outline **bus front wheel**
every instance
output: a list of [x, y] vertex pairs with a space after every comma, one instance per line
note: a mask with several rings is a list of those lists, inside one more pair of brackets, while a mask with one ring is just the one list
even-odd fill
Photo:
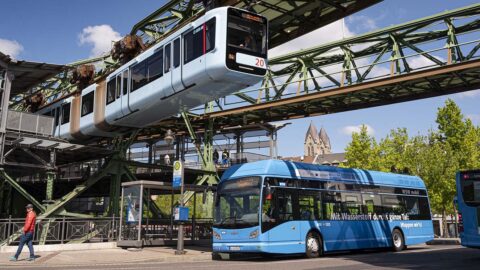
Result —
[[306, 256], [309, 258], [317, 258], [323, 255], [323, 243], [321, 237], [315, 232], [309, 232], [306, 238]]
[[394, 229], [392, 233], [392, 243], [393, 251], [397, 252], [405, 249], [405, 243], [404, 238], [402, 232], [398, 229]]

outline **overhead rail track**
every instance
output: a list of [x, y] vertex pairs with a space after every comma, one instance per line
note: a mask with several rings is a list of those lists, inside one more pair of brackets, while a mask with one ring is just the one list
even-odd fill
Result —
[[[253, 10], [265, 16], [269, 19], [271, 37], [269, 41], [269, 46], [274, 47], [363, 9], [378, 3], [383, 0], [326, 0], [304, 1], [289, 1], [267, 0], [259, 1], [217, 0], [217, 6], [234, 6]], [[204, 13], [204, 8], [200, 1], [194, 0], [172, 0], [134, 25], [130, 33], [143, 37], [145, 44], [152, 45], [158, 42], [172, 31]], [[24, 101], [40, 91], [46, 99], [48, 104], [77, 91], [77, 87], [69, 82], [69, 69], [54, 77], [44, 81], [30, 89], [26, 89], [21, 93], [12, 96], [12, 108], [18, 110], [25, 110]], [[112, 59], [111, 55], [108, 53], [99, 57], [82, 60], [67, 65], [72, 68], [86, 64], [94, 64], [98, 70], [95, 80], [100, 80], [118, 67], [117, 62]]]
[[[203, 130], [205, 119], [214, 119], [217, 128], [224, 128], [347, 111], [479, 89], [480, 85], [480, 3], [384, 29], [307, 49], [270, 59], [270, 70], [261, 85], [254, 89], [246, 89], [235, 94], [216, 101], [213, 112], [203, 113], [200, 109], [191, 111], [191, 122], [194, 130]], [[161, 122], [152, 130], [144, 132], [154, 133], [156, 128], [178, 130], [182, 127], [182, 119], [173, 118]]]

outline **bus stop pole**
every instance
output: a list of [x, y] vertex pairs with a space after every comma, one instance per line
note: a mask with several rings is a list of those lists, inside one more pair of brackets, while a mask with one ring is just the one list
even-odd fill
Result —
[[[185, 254], [184, 247], [184, 236], [183, 223], [184, 222], [180, 221], [178, 228], [177, 248], [177, 249], [175, 253], [176, 255], [180, 255]], [[180, 207], [182, 207], [184, 206], [183, 197], [184, 190], [183, 183], [183, 178], [182, 180], [182, 184], [180, 188], [181, 192], [180, 193]]]

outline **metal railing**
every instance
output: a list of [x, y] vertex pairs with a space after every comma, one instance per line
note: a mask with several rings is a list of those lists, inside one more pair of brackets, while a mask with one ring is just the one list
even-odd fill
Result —
[[7, 129], [11, 131], [18, 132], [22, 132], [31, 133], [35, 134], [49, 137], [53, 135], [54, 118], [52, 117], [41, 115], [9, 110], [7, 116]]
[[[73, 218], [62, 217], [56, 218], [37, 220], [35, 227], [34, 236], [33, 240], [34, 244], [38, 244], [42, 242], [42, 234], [45, 238], [43, 243], [47, 244], [59, 244], [70, 243], [93, 242], [99, 242], [116, 241], [118, 237], [119, 218], [115, 217], [105, 218]], [[16, 233], [23, 228], [25, 222], [25, 218], [9, 218], [7, 219], [0, 219], [0, 242], [4, 241], [10, 236]], [[20, 241], [18, 239], [8, 244], [16, 244]], [[44, 228], [49, 228], [45, 235], [43, 231]]]
[[[144, 219], [145, 224], [142, 224], [140, 238], [146, 240], [153, 240], [157, 239], [168, 240], [173, 240], [177, 239], [178, 233], [178, 224], [174, 223], [171, 219], [148, 219], [148, 221]], [[212, 235], [212, 229], [213, 219], [190, 219], [183, 224], [184, 232], [184, 238], [187, 240], [193, 240], [210, 239]], [[138, 240], [138, 233], [139, 227], [137, 223], [133, 224], [122, 224], [122, 240]]]

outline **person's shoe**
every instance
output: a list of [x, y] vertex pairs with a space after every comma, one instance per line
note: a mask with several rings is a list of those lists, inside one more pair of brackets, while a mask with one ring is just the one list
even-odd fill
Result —
[[11, 256], [9, 259], [9, 261], [15, 262], [16, 260], [17, 262], [17, 258], [15, 256]]
[[33, 261], [36, 259], [34, 257], [30, 257], [25, 260], [27, 261]]

